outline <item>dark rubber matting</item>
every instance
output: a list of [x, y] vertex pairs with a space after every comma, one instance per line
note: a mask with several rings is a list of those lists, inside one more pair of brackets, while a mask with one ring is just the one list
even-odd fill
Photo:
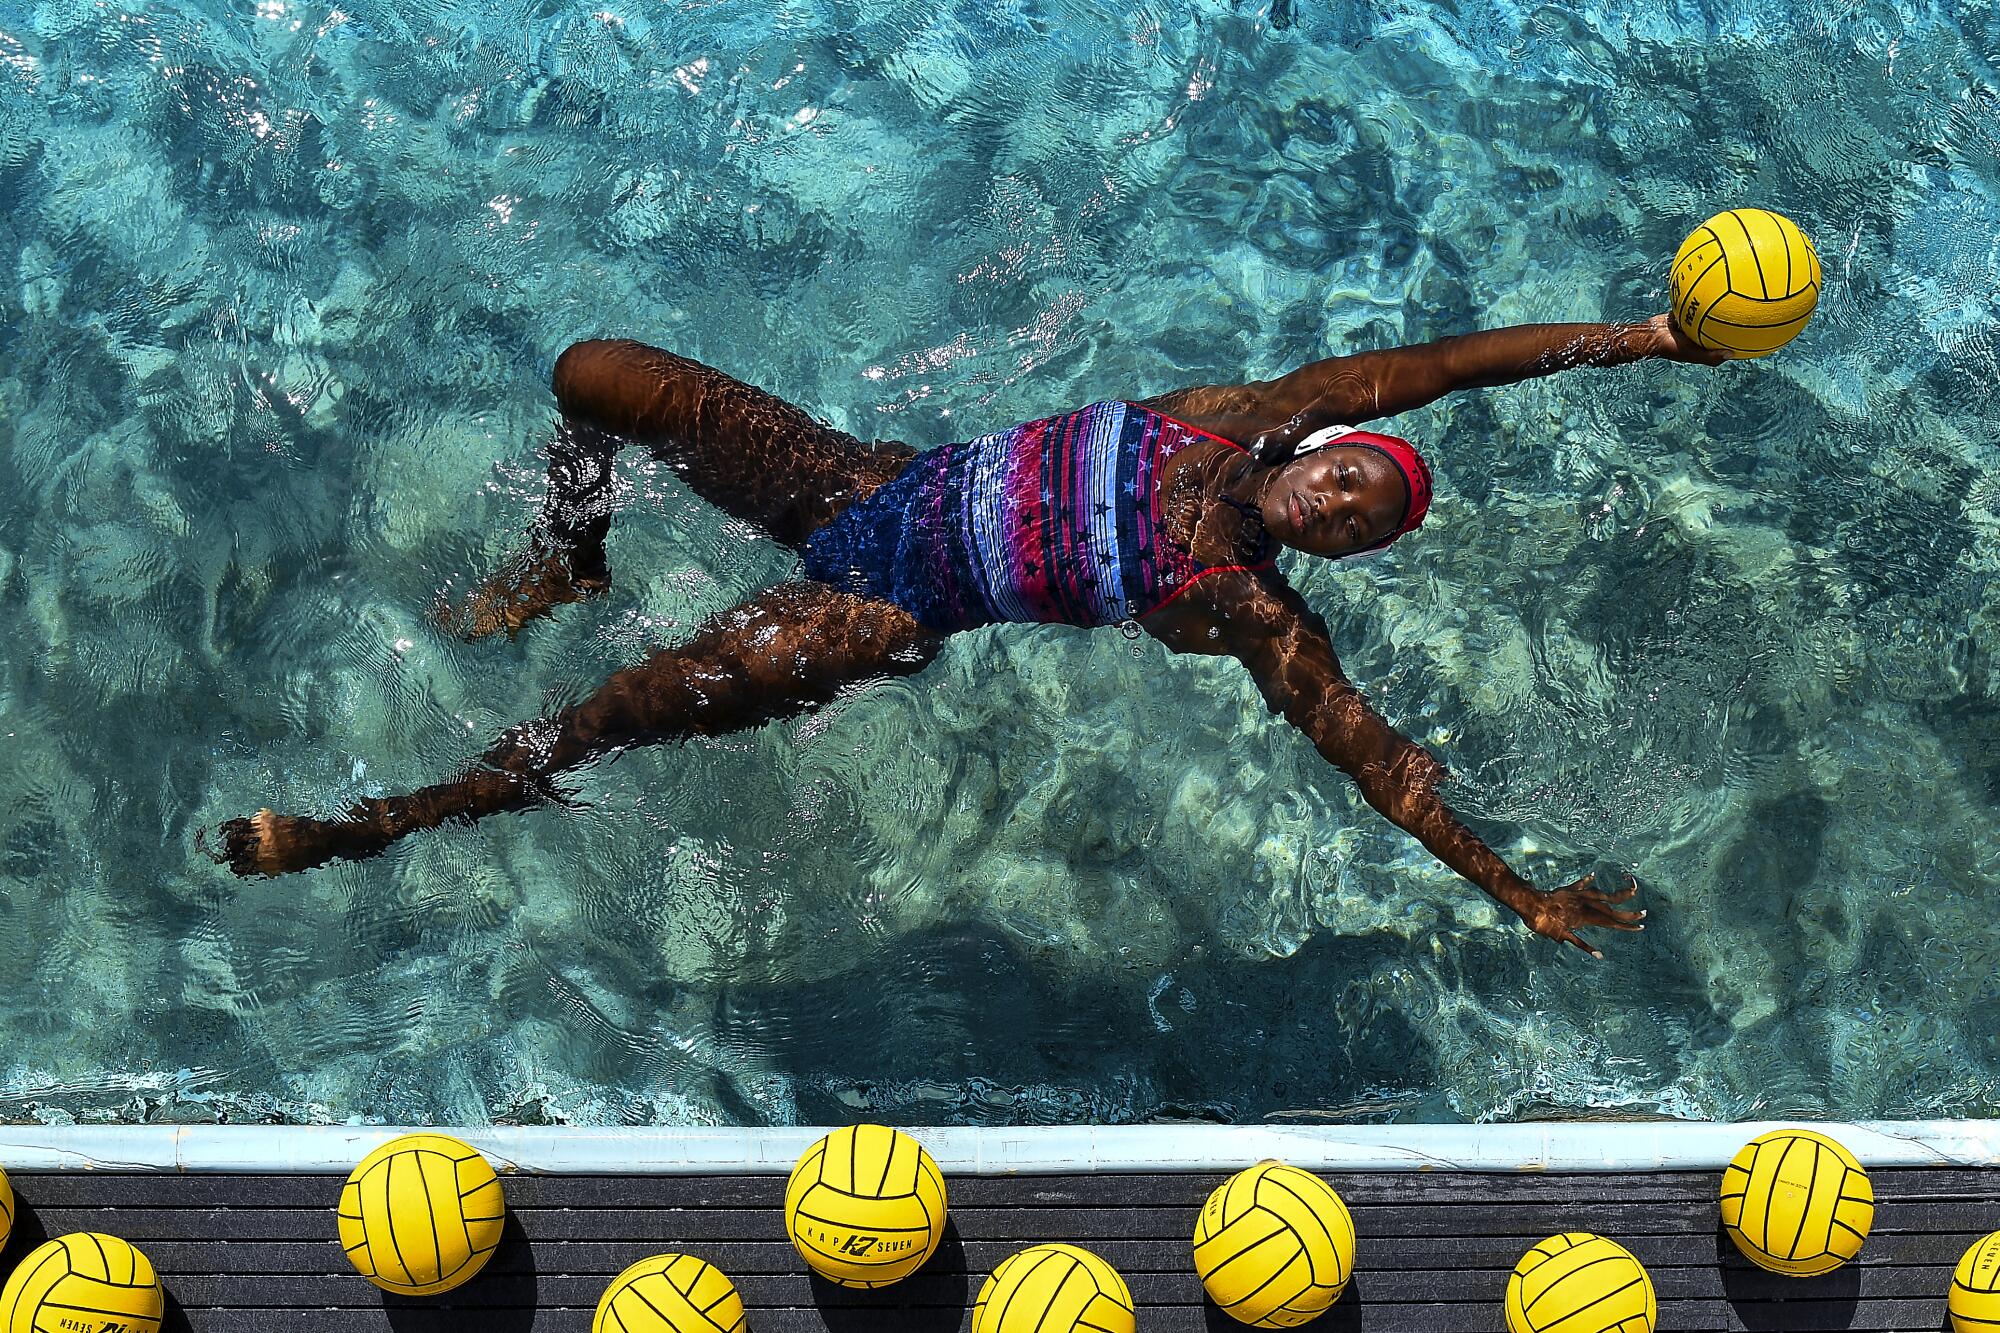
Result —
[[[1055, 1239], [1084, 1244], [1114, 1264], [1133, 1287], [1142, 1333], [1242, 1328], [1205, 1305], [1189, 1260], [1194, 1211], [1223, 1175], [1116, 1175], [949, 1179], [951, 1224], [939, 1251], [920, 1274], [882, 1293], [852, 1293], [807, 1276], [781, 1229], [782, 1177], [502, 1177], [511, 1215], [504, 1242], [483, 1274], [450, 1296], [422, 1302], [385, 1297], [351, 1271], [334, 1236], [339, 1177], [62, 1173], [13, 1175], [22, 1214], [4, 1259], [8, 1269], [45, 1237], [84, 1229], [120, 1234], [138, 1244], [159, 1268], [171, 1296], [169, 1329], [205, 1333], [430, 1333], [434, 1331], [582, 1333], [609, 1278], [636, 1259], [669, 1249], [700, 1254], [732, 1277], [750, 1309], [750, 1333], [942, 1333], [969, 1328], [969, 1309], [983, 1275], [1022, 1244]], [[1878, 1205], [1873, 1232], [1860, 1261], [1826, 1278], [1797, 1280], [1762, 1273], [1743, 1262], [1717, 1231], [1717, 1172], [1613, 1175], [1327, 1174], [1353, 1210], [1360, 1237], [1355, 1283], [1314, 1329], [1454, 1333], [1502, 1329], [1499, 1301], [1509, 1269], [1531, 1244], [1559, 1230], [1594, 1230], [1626, 1244], [1648, 1267], [1658, 1291], [1662, 1330], [1941, 1330], [1952, 1266], [1976, 1237], [2000, 1227], [2000, 1170], [1875, 1170]]]

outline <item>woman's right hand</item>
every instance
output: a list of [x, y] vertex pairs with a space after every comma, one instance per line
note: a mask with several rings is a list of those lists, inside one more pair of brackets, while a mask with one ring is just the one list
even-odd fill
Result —
[[1685, 334], [1669, 313], [1661, 313], [1650, 318], [1648, 326], [1654, 345], [1654, 354], [1662, 358], [1688, 363], [1715, 366], [1733, 358], [1726, 353], [1704, 347]]
[[1564, 888], [1530, 898], [1517, 908], [1525, 922], [1536, 932], [1560, 943], [1568, 943], [1601, 960], [1603, 955], [1574, 932], [1580, 927], [1595, 926], [1634, 932], [1644, 930], [1645, 910], [1623, 911], [1616, 905], [1629, 901], [1637, 894], [1638, 882], [1628, 874], [1624, 887], [1616, 894], [1607, 894], [1595, 887], [1595, 874], [1589, 874]]

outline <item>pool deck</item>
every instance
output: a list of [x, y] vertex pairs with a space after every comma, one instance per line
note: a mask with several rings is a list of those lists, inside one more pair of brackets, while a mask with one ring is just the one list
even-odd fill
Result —
[[[781, 1227], [782, 1175], [505, 1175], [510, 1218], [503, 1242], [484, 1274], [451, 1296], [422, 1301], [386, 1297], [352, 1273], [334, 1235], [333, 1210], [343, 1177], [329, 1174], [172, 1174], [102, 1170], [11, 1173], [22, 1212], [2, 1262], [9, 1268], [44, 1237], [82, 1229], [116, 1232], [150, 1255], [171, 1294], [168, 1333], [446, 1333], [583, 1333], [608, 1279], [634, 1260], [671, 1248], [701, 1255], [733, 1277], [749, 1309], [749, 1333], [946, 1333], [970, 1328], [969, 1308], [984, 1274], [1021, 1245], [1054, 1239], [1087, 1245], [1112, 1263], [1130, 1282], [1145, 1333], [1242, 1328], [1208, 1307], [1189, 1263], [1193, 1214], [1223, 1173], [966, 1176], [949, 1180], [951, 1224], [939, 1252], [918, 1275], [885, 1292], [852, 1293], [806, 1276]], [[1879, 1207], [1862, 1259], [1825, 1279], [1791, 1280], [1751, 1268], [1718, 1233], [1714, 1171], [1612, 1173], [1322, 1172], [1350, 1204], [1360, 1237], [1356, 1281], [1316, 1329], [1483, 1333], [1503, 1327], [1499, 1302], [1510, 1267], [1531, 1244], [1559, 1230], [1596, 1230], [1629, 1247], [1652, 1272], [1663, 1330], [1941, 1330], [1952, 1266], [1975, 1238], [2000, 1227], [2000, 1169], [1880, 1167], [1871, 1170]]]

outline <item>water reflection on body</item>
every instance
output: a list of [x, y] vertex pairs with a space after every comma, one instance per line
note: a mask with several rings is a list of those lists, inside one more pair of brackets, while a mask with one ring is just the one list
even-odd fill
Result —
[[1351, 429], [1461, 390], [1654, 357], [1714, 364], [1662, 315], [1642, 324], [1535, 324], [1321, 361], [1266, 382], [1192, 387], [1147, 398], [1110, 400], [930, 452], [850, 438], [776, 397], [688, 359], [631, 341], [580, 342], [559, 357], [553, 382], [563, 421], [549, 449], [549, 496], [528, 556], [481, 587], [451, 619], [467, 637], [518, 630], [556, 607], [606, 590], [611, 458], [625, 441], [646, 446], [709, 502], [802, 552], [805, 573], [701, 624], [690, 639], [612, 677], [583, 703], [509, 730], [459, 778], [403, 796], [364, 800], [334, 821], [264, 812], [222, 825], [218, 856], [240, 873], [274, 875], [376, 854], [415, 830], [563, 801], [553, 779], [565, 770], [626, 746], [729, 733], [815, 709], [857, 683], [922, 671], [950, 633], [992, 623], [1137, 624], [1176, 652], [1232, 655], [1247, 667], [1266, 699], [1357, 784], [1367, 802], [1544, 935], [1592, 952], [1579, 927], [1640, 928], [1633, 881], [1608, 894], [1587, 878], [1547, 893], [1530, 885], [1459, 821], [1438, 794], [1442, 765], [1379, 718], [1343, 673], [1323, 623], [1271, 563], [1277, 545], [1334, 559], [1381, 548], [1421, 522], [1429, 501], [1429, 469], [1405, 441]]

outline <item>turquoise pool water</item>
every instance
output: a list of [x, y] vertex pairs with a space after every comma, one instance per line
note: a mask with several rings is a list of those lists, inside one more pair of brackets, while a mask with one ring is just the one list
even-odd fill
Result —
[[[1041, 3], [1013, 0], [624, 4], [0, 1], [0, 715], [0, 1118], [1026, 1122], [1091, 1118], [1461, 1119], [1611, 1111], [1703, 1117], [2000, 1115], [2000, 708], [2000, 476], [2000, 20], [1991, 4]], [[1440, 500], [1423, 535], [1374, 564], [1290, 567], [1385, 713], [1456, 769], [1455, 804], [1542, 884], [1621, 864], [1644, 876], [1653, 927], [1597, 965], [1529, 936], [1367, 808], [1226, 662], [1182, 662], [1108, 632], [1000, 631], [962, 637], [924, 677], [873, 689], [804, 724], [624, 757], [581, 780], [588, 806], [425, 834], [377, 861], [240, 884], [194, 850], [194, 830], [265, 804], [317, 814], [447, 776], [505, 726], [557, 706], [791, 567], [635, 456], [622, 461], [612, 595], [499, 644], [441, 638], [426, 613], [514, 550], [539, 500], [551, 362], [575, 338], [629, 334], [725, 367], [857, 433], [930, 445], [1097, 399], [1274, 373], [1316, 357], [1505, 322], [1652, 313], [1679, 238], [1711, 211], [1747, 201], [1785, 210], [1818, 240], [1828, 289], [1808, 335], [1767, 363], [1580, 375], [1458, 399], [1397, 420], [1437, 461]]]

